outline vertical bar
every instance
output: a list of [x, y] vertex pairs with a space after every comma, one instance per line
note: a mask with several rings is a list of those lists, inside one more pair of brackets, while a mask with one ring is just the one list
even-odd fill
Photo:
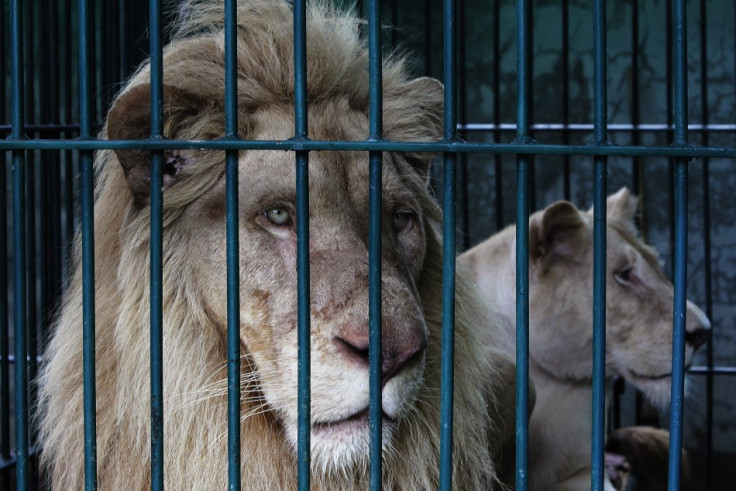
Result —
[[[674, 200], [675, 228], [674, 284], [673, 341], [669, 453], [668, 486], [669, 491], [676, 491], [680, 489], [680, 480], [683, 414], [686, 301], [687, 255], [687, 209], [688, 205], [687, 186], [688, 171], [687, 166], [687, 159], [679, 157], [675, 159]], [[688, 136], [687, 131], [688, 112], [687, 101], [687, 21], [685, 0], [673, 0], [674, 97], [674, 125], [675, 145], [687, 145]]]
[[[704, 157], [702, 165], [703, 219], [704, 236], [703, 240], [704, 254], [704, 274], [706, 313], [709, 319], [713, 319], [712, 279], [711, 227], [710, 204], [710, 190], [709, 159]], [[705, 490], [710, 491], [713, 487], [713, 454], [714, 438], [713, 425], [714, 375], [713, 371], [714, 359], [713, 343], [712, 338], [707, 342], [706, 402], [706, 483]], [[700, 51], [701, 97], [702, 125], [707, 128], [709, 121], [708, 72], [707, 11], [707, 5], [706, 0], [700, 0]], [[702, 131], [702, 145], [707, 147], [709, 143], [709, 131]]]
[[[673, 101], [674, 97], [673, 90], [673, 49], [672, 42], [666, 42], [666, 78], [667, 82], [666, 87], [667, 96], [666, 97], [667, 105], [666, 109], [668, 130], [666, 134], [668, 142], [674, 139], [674, 132], [672, 129], [674, 123], [673, 106]], [[668, 213], [670, 236], [669, 246], [670, 257], [674, 257], [675, 231], [675, 220], [674, 211], [675, 207], [674, 186], [675, 179], [674, 158], [668, 158], [668, 196], [669, 200]], [[666, 40], [672, 39], [673, 33], [673, 1], [666, 1]], [[674, 276], [674, 262], [670, 262], [670, 273]]]
[[[0, 237], [0, 289], [0, 457], [7, 460], [11, 458], [10, 447], [10, 413], [9, 366], [8, 301], [7, 240], [7, 236], [4, 232]], [[2, 192], [0, 198], [0, 226], [3, 231], [7, 231], [7, 211], [6, 192], [7, 188], [6, 175], [6, 157], [2, 156], [0, 172], [0, 188]], [[10, 489], [10, 472], [2, 472], [0, 484], [6, 489]]]
[[[10, 18], [9, 12], [5, 11], [9, 6], [9, 2], [3, 2], [0, 11], [2, 14], [2, 19], [0, 19], [0, 69], [2, 69], [3, 73], [6, 73], [6, 34], [9, 30], [6, 25], [5, 20]], [[6, 77], [0, 77], [0, 120], [5, 123], [7, 121], [6, 116], [7, 92], [6, 81]]]
[[[310, 384], [311, 369], [310, 336], [310, 291], [309, 268], [309, 198], [308, 151], [296, 151], [297, 256], [298, 322], [298, 487], [300, 491], [308, 491], [310, 487], [310, 440], [311, 418], [310, 403], [311, 399]], [[306, 139], [308, 135], [306, 49], [306, 0], [295, 0], [294, 5], [294, 48], [295, 80], [295, 139]]]
[[[444, 177], [443, 186], [443, 259], [442, 290], [442, 342], [441, 365], [441, 412], [440, 455], [440, 489], [447, 490], [452, 488], [453, 408], [454, 384], [455, 285], [456, 249], [456, 168], [457, 154], [446, 152], [443, 156]], [[456, 9], [454, 0], [444, 0], [444, 141], [456, 141], [457, 111], [456, 101], [457, 89], [457, 71], [456, 48], [457, 30], [455, 18]]]
[[[457, 59], [459, 60], [457, 74], [457, 83], [459, 91], [459, 101], [458, 107], [460, 127], [464, 128], [467, 123], [467, 94], [466, 63], [466, 40], [465, 29], [466, 25], [465, 16], [466, 9], [465, 0], [459, 0], [457, 12], [457, 21], [460, 26], [459, 34], [457, 39], [458, 47]], [[460, 180], [463, 191], [461, 194], [461, 204], [462, 250], [468, 250], [471, 245], [470, 227], [469, 194], [468, 156], [465, 152], [459, 155], [460, 163]], [[467, 141], [467, 133], [464, 129], [458, 136], [463, 141]]]
[[[381, 279], [382, 181], [382, 152], [369, 152], [370, 177], [369, 188], [369, 365], [369, 423], [371, 439], [370, 450], [370, 490], [377, 491], [382, 488], [382, 369], [382, 331]], [[382, 69], [380, 4], [378, 0], [369, 0], [368, 7], [369, 58], [370, 132], [369, 139], [379, 141], [382, 137]]]
[[128, 37], [127, 33], [128, 25], [128, 5], [126, 0], [119, 0], [119, 5], [118, 30], [120, 39], [119, 40], [119, 55], [118, 59], [119, 63], [119, 74], [121, 79], [126, 79], [128, 72]]
[[[525, 491], [528, 485], [528, 404], [529, 378], [528, 374], [529, 322], [529, 297], [528, 256], [530, 164], [532, 157], [528, 155], [517, 155], [516, 222], [516, 382], [516, 490]], [[531, 6], [530, 0], [517, 0], [517, 71], [518, 75], [517, 102], [517, 142], [531, 143], [529, 135], [529, 110], [531, 66], [531, 39], [530, 28]]]
[[[37, 229], [36, 216], [35, 176], [36, 158], [36, 152], [30, 151], [26, 153], [25, 167], [26, 231], [25, 243], [26, 247], [26, 315], [27, 377], [29, 381], [27, 398], [29, 407], [33, 407], [35, 387], [34, 381], [37, 363], [35, 359], [37, 351], [34, 345], [37, 329], [37, 268], [36, 233]], [[24, 84], [30, 97], [25, 98], [25, 122], [37, 123], [35, 90], [40, 73], [36, 70], [35, 41], [34, 31], [36, 31], [35, 16], [37, 9], [29, 9], [25, 14], [23, 20], [25, 28], [24, 63]], [[34, 434], [33, 427], [33, 420], [29, 418], [28, 440], [29, 450], [33, 447]], [[29, 486], [33, 486], [33, 476], [31, 471], [29, 475]], [[38, 134], [34, 132], [28, 136], [35, 139]]]
[[[151, 151], [151, 174], [150, 205], [151, 211], [150, 234], [150, 299], [151, 413], [151, 486], [154, 491], [163, 491], [164, 476], [163, 393], [163, 369], [162, 365], [163, 351], [163, 311], [162, 299], [163, 293], [162, 256], [163, 240], [162, 235], [163, 207], [162, 179], [163, 163], [163, 151]], [[159, 139], [163, 138], [163, 74], [161, 16], [161, 0], [150, 0], [150, 54], [151, 126], [151, 139]]]
[[424, 0], [424, 62], [425, 60], [424, 72], [427, 76], [431, 76], [432, 72], [432, 45], [433, 33], [432, 12], [432, 8], [430, 0]]
[[[7, 228], [7, 154], [4, 154], [0, 162], [0, 195], [0, 228], [3, 232], [0, 236], [0, 375], [0, 457], [4, 459], [10, 459], [11, 455], [10, 448], [11, 441], [10, 404], [9, 341], [8, 282], [7, 260], [8, 254], [7, 242], [8, 238], [5, 232]], [[6, 44], [5, 36], [8, 31], [5, 20], [11, 18], [6, 9], [10, 6], [6, 1], [1, 7], [3, 15], [0, 21], [0, 66], [4, 72], [6, 65]], [[0, 119], [6, 122], [6, 77], [2, 76], [0, 80]], [[11, 486], [10, 471], [0, 472], [0, 485], [7, 489]]]
[[[641, 121], [640, 110], [639, 81], [639, 0], [632, 0], [631, 25], [631, 102], [630, 117], [633, 125], [632, 138], [632, 145], [641, 145], [640, 131], [638, 127]], [[633, 182], [632, 189], [634, 193], [642, 199], [644, 189], [641, 184], [643, 175], [643, 169], [640, 157], [633, 157]], [[640, 229], [645, 230], [645, 223], [640, 223]]]
[[[17, 490], [28, 490], [28, 412], [27, 377], [26, 296], [25, 191], [25, 151], [15, 149], [12, 153], [13, 179], [13, 216], [14, 292], [13, 298], [15, 327], [15, 414], [16, 436], [16, 480]], [[23, 109], [24, 93], [22, 35], [22, 0], [11, 0], [10, 9], [11, 61], [11, 138], [22, 139], [24, 134], [24, 113]]]
[[[570, 60], [569, 41], [569, 6], [567, 1], [561, 1], [562, 10], [561, 14], [562, 28], [562, 41], [561, 58], [563, 82], [562, 85], [562, 120], [563, 124], [562, 141], [564, 145], [570, 145], [570, 132], [568, 128], [570, 121], [569, 115], [570, 111], [569, 58]], [[564, 199], [569, 201], [571, 198], [571, 162], [570, 155], [563, 155], [563, 195]]]
[[[227, 255], [228, 361], [228, 449], [229, 489], [233, 491], [241, 489], [240, 420], [241, 409], [240, 404], [240, 342], [239, 263], [238, 200], [238, 150], [227, 150], [226, 155], [226, 209]], [[225, 89], [226, 139], [238, 139], [237, 62], [237, 4], [235, 0], [225, 0]]]
[[[398, 2], [390, 2], [390, 26], [398, 26]], [[398, 29], [394, 28], [390, 30], [391, 49], [395, 51], [398, 46]]]
[[[591, 490], [596, 491], [603, 491], [605, 474], [604, 459], [605, 431], [605, 353], [606, 313], [606, 231], [607, 157], [597, 155], [594, 159], [594, 216], [593, 293], [593, 370], [592, 407]], [[595, 0], [594, 7], [594, 139], [596, 144], [605, 145], [607, 140], [607, 107], [606, 60], [607, 56], [606, 43], [606, 0]]]
[[[494, 61], [493, 66], [493, 109], [494, 137], [493, 141], [497, 143], [501, 142], [501, 132], [500, 128], [501, 120], [501, 84], [500, 79], [501, 75], [499, 59], [501, 59], [500, 36], [500, 6], [501, 0], [494, 0], [493, 5], [493, 57]], [[502, 155], [498, 152], [494, 157], [495, 197], [496, 231], [500, 231], [503, 227], [504, 223], [503, 214], [503, 186], [502, 163]]]
[[[81, 160], [81, 187], [80, 191], [81, 207], [83, 289], [83, 346], [85, 442], [85, 488], [89, 491], [97, 488], [96, 448], [95, 340], [94, 249], [93, 180], [92, 153], [83, 150], [80, 154]], [[92, 138], [92, 118], [90, 104], [91, 77], [89, 59], [91, 53], [89, 36], [91, 19], [88, 0], [79, 0], [78, 8], [79, 34], [79, 102], [80, 138]]]

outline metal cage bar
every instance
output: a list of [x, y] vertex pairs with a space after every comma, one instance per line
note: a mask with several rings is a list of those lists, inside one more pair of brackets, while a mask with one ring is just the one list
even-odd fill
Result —
[[[84, 382], [85, 454], [85, 489], [90, 490], [97, 489], [96, 410], [95, 360], [95, 289], [94, 250], [94, 183], [93, 156], [91, 151], [81, 151], [80, 156], [81, 178], [80, 198], [81, 202], [82, 255], [83, 287], [83, 348]], [[91, 16], [88, 0], [80, 0], [78, 4], [79, 39], [79, 104], [80, 138], [92, 139], [92, 122], [90, 88], [91, 73], [89, 62], [91, 54], [89, 37]]]
[[[164, 486], [164, 451], [163, 356], [163, 272], [162, 267], [163, 231], [163, 150], [155, 150], [151, 152], [150, 169], [150, 343], [151, 421], [151, 486], [154, 491], [162, 491]], [[161, 0], [150, 0], [149, 6], [150, 24], [150, 102], [151, 106], [150, 135], [152, 140], [163, 140], [163, 48]]]
[[[709, 319], [713, 319], [713, 310], [711, 232], [711, 220], [710, 163], [709, 158], [704, 158], [701, 170], [703, 201], [703, 228], [704, 268], [705, 312]], [[713, 427], [714, 421], [714, 413], [713, 409], [714, 399], [714, 344], [712, 339], [707, 342], [706, 351], [707, 360], [706, 387], [706, 474], [705, 490], [709, 491], [713, 490], [713, 457], [714, 435]], [[708, 69], [708, 39], [706, 26], [708, 17], [706, 0], [700, 0], [700, 64], [699, 68], [701, 81], [700, 93], [701, 111], [701, 122], [703, 126], [708, 126], [709, 122]], [[701, 144], [706, 147], [709, 143], [709, 133], [705, 132], [702, 135]]]
[[[688, 198], [687, 191], [688, 167], [687, 159], [677, 158], [674, 165], [674, 212], [675, 219], [674, 236], [674, 287], [672, 364], [669, 453], [668, 486], [669, 491], [676, 491], [680, 489], [680, 479], [684, 398], [684, 375], [686, 304]], [[688, 146], [687, 122], [688, 118], [687, 63], [687, 14], [685, 0], [673, 0], [672, 18], [673, 26], [674, 74], [674, 146]]]
[[[442, 336], [441, 359], [441, 400], [440, 415], [441, 419], [440, 442], [440, 489], [449, 490], [452, 486], [453, 411], [454, 379], [455, 292], [456, 240], [456, 204], [457, 154], [446, 151], [443, 155], [443, 257], [442, 280]], [[457, 28], [455, 20], [455, 0], [445, 0], [443, 4], [444, 40], [444, 142], [456, 141], [457, 109], [456, 103], [457, 91], [457, 71], [456, 48]]]
[[[26, 157], [24, 149], [18, 149], [12, 152], [13, 180], [13, 222], [14, 288], [15, 352], [16, 356], [15, 371], [15, 413], [16, 435], [16, 485], [19, 490], [27, 490], [29, 485], [28, 452], [28, 388], [26, 352], [27, 354], [26, 311], [27, 301], [26, 282], [25, 177]], [[10, 6], [11, 66], [11, 109], [12, 129], [10, 138], [20, 140], [24, 138], [24, 84], [22, 39], [23, 33], [23, 2], [19, 0], [12, 0]]]
[[[382, 287], [381, 283], [382, 255], [382, 151], [371, 151], [369, 155], [369, 420], [370, 442], [370, 490], [377, 491], [382, 489]], [[368, 0], [369, 66], [369, 140], [381, 141], [383, 128], [381, 24], [379, 0]]]
[[[241, 444], [240, 440], [241, 396], [241, 380], [239, 270], [239, 239], [238, 150], [228, 150], [226, 154], [226, 218], [227, 294], [228, 404], [228, 469], [229, 489], [233, 491], [241, 489]], [[238, 107], [237, 32], [237, 4], [235, 0], [225, 0], [225, 107], [226, 139], [238, 139]]]
[[[8, 271], [6, 258], [8, 253], [8, 239], [4, 234], [0, 234], [0, 368], [0, 458], [9, 462], [11, 458], [10, 394], [9, 331], [8, 278]], [[0, 187], [3, 191], [0, 200], [0, 230], [6, 231], [8, 224], [7, 196], [5, 191], [7, 187], [7, 160], [5, 155], [2, 156], [0, 174]], [[6, 33], [8, 29], [5, 21], [11, 17], [5, 13], [7, 3], [1, 7], [4, 14], [0, 24], [0, 65], [4, 70], [6, 66]], [[6, 116], [6, 105], [5, 94], [7, 89], [5, 75], [0, 80], [0, 119], [5, 120]], [[10, 472], [2, 472], [0, 484], [6, 488], [10, 489]]]
[[452, 141], [420, 142], [372, 141], [366, 140], [362, 141], [278, 140], [155, 140], [59, 140], [43, 139], [20, 141], [8, 140], [0, 140], [0, 150], [41, 150], [136, 149], [149, 151], [182, 149], [227, 150], [235, 149], [244, 150], [318, 151], [375, 151], [402, 152], [515, 154], [554, 155], [669, 157], [702, 158], [706, 157], [736, 159], [736, 147], [718, 147], [651, 145], [642, 146], [624, 145], [603, 145], [589, 144], [568, 146], [555, 144], [535, 143], [531, 154], [529, 144], [517, 139], [510, 143], [481, 143]]
[[[532, 155], [525, 153], [517, 155], [516, 226], [516, 490], [525, 491], [528, 486], [528, 453], [529, 377], [528, 372], [529, 360], [529, 205], [530, 178]], [[535, 142], [529, 137], [529, 120], [531, 91], [531, 35], [530, 31], [531, 13], [531, 0], [517, 0], [517, 134], [515, 142], [525, 147]]]
[[[297, 251], [298, 335], [298, 486], [300, 491], [308, 491], [310, 487], [310, 456], [311, 402], [310, 379], [311, 374], [310, 309], [309, 229], [309, 176], [308, 169], [309, 157], [306, 149], [296, 150], [296, 205]], [[296, 0], [294, 4], [294, 74], [295, 132], [294, 141], [300, 143], [308, 139], [308, 104], [306, 58], [306, 0]]]
[[[603, 491], [605, 474], [604, 459], [605, 431], [605, 360], [606, 338], [606, 238], [607, 156], [596, 156], [594, 160], [594, 201], [593, 306], [593, 357], [592, 392], [591, 489], [595, 491]], [[594, 53], [594, 140], [596, 144], [603, 145], [607, 143], [607, 107], [606, 60], [607, 56], [606, 43], [606, 0], [595, 0], [593, 12]]]

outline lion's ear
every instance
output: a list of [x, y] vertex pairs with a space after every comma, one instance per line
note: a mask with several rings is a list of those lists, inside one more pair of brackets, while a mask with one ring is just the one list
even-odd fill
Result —
[[536, 261], [542, 259], [548, 260], [557, 257], [572, 257], [580, 253], [586, 244], [586, 236], [587, 227], [580, 212], [572, 203], [565, 201], [558, 201], [540, 212], [536, 213], [531, 217], [529, 232], [529, 255], [531, 259]]
[[[434, 141], [443, 139], [443, 124], [444, 90], [442, 83], [435, 79], [427, 77], [422, 77], [410, 81], [402, 85], [385, 88], [384, 97], [384, 135], [390, 139], [400, 141]], [[433, 154], [421, 153], [412, 153], [407, 155], [409, 162], [423, 175], [429, 176], [429, 169]]]
[[[107, 139], [118, 140], [146, 139], [150, 136], [151, 119], [150, 112], [150, 85], [142, 84], [128, 89], [117, 97], [108, 113], [107, 122]], [[163, 96], [164, 136], [168, 138], [176, 138], [181, 128], [185, 126], [200, 113], [205, 104], [200, 98], [183, 90], [169, 86], [164, 86]], [[146, 198], [150, 192], [150, 151], [137, 149], [115, 149], [117, 157], [124, 170], [129, 187], [136, 198]], [[176, 179], [180, 171], [191, 163], [192, 159], [185, 151], [164, 151], [164, 188], [169, 187]]]

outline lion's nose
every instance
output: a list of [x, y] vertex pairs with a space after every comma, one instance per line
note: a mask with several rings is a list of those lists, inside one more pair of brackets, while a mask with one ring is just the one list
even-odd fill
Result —
[[692, 331], [687, 331], [685, 334], [686, 343], [693, 347], [694, 350], [696, 350], [706, 342], [710, 339], [710, 330], [702, 327], [699, 327]]
[[[383, 386], [404, 367], [421, 354], [427, 345], [426, 337], [421, 330], [415, 330], [419, 332], [401, 333], [404, 335], [392, 335], [384, 329], [382, 343], [382, 364], [381, 368], [382, 384]], [[347, 330], [334, 338], [337, 343], [347, 355], [367, 367], [369, 363], [369, 337], [367, 326], [365, 329], [355, 330]]]

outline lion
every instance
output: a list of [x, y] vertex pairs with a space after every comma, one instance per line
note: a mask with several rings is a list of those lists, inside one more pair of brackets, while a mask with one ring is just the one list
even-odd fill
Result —
[[[559, 201], [532, 215], [529, 222], [529, 370], [537, 391], [537, 398], [529, 429], [529, 489], [540, 490], [562, 489], [575, 490], [590, 488], [592, 395], [593, 213], [580, 211], [571, 202]], [[656, 250], [641, 241], [634, 220], [638, 202], [624, 187], [607, 199], [606, 334], [606, 377], [608, 394], [614, 376], [620, 375], [639, 389], [659, 408], [668, 407], [670, 398], [673, 286], [661, 271]], [[474, 280], [484, 300], [503, 322], [509, 332], [515, 331], [515, 227], [511, 226], [461, 255], [459, 261], [474, 272]], [[710, 324], [705, 313], [688, 301], [686, 325], [686, 367], [690, 368], [695, 350], [707, 340]]]
[[[177, 150], [164, 152], [163, 275], [164, 476], [167, 489], [225, 489], [227, 480], [225, 155], [223, 151]], [[369, 480], [368, 375], [368, 152], [311, 152], [309, 157], [309, 186], [311, 301], [311, 480], [314, 489], [365, 489]], [[427, 186], [431, 155], [385, 151], [383, 155], [382, 299], [382, 428], [384, 489], [436, 489], [439, 478], [442, 247], [441, 212]], [[243, 481], [249, 489], [296, 489], [297, 472], [297, 306], [294, 154], [285, 151], [245, 150], [239, 152], [239, 255], [242, 378], [241, 447]], [[98, 479], [101, 489], [145, 489], [150, 487], [149, 269], [150, 165], [147, 151], [101, 149], [95, 157], [95, 199], [97, 450]], [[513, 389], [514, 361], [494, 343], [494, 331], [474, 328], [494, 324], [468, 285], [468, 274], [459, 267], [456, 290], [453, 479], [457, 489], [500, 489], [499, 453], [513, 438], [513, 410], [506, 407]], [[165, 48], [163, 85], [164, 137], [172, 139], [212, 140], [224, 135], [224, 6], [218, 1], [193, 0], [185, 4], [170, 44]], [[281, 0], [250, 0], [238, 3], [238, 133], [243, 139], [286, 140], [294, 134], [292, 6]], [[313, 1], [307, 15], [307, 80], [310, 138], [324, 140], [364, 140], [368, 134], [369, 81], [367, 48], [359, 35], [359, 18]], [[43, 443], [42, 465], [53, 489], [81, 489], [83, 481], [82, 287], [78, 236], [72, 275], [47, 349], [40, 384], [40, 438]], [[402, 56], [394, 55], [383, 60], [384, 136], [392, 140], [428, 141], [442, 138], [443, 87], [429, 78], [409, 79]], [[120, 92], [109, 111], [101, 139], [145, 139], [150, 132], [150, 67], [146, 61]]]

